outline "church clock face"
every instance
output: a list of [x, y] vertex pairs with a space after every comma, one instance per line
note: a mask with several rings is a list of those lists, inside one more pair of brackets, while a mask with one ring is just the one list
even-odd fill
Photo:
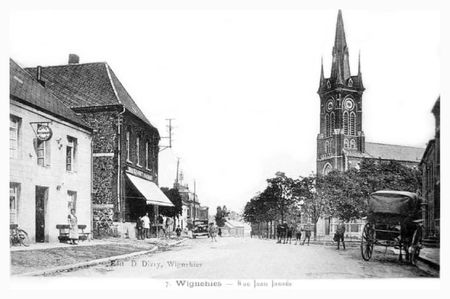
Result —
[[327, 110], [327, 111], [331, 111], [333, 108], [334, 107], [333, 100], [331, 97], [328, 101], [326, 106]]
[[353, 100], [349, 98], [347, 98], [346, 100], [345, 98], [344, 104], [344, 108], [347, 110], [352, 110], [354, 107], [355, 106]]

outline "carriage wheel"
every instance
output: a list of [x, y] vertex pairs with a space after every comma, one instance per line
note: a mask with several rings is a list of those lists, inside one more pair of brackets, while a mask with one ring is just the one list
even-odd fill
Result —
[[419, 257], [421, 246], [422, 248], [422, 239], [423, 231], [421, 226], [419, 226], [414, 232], [411, 242], [411, 244], [409, 248], [408, 247], [409, 253], [410, 263], [414, 265], [416, 265], [417, 261], [418, 256]]
[[365, 261], [369, 261], [372, 255], [373, 250], [373, 246], [374, 240], [373, 241], [374, 232], [372, 228], [370, 223], [366, 223], [363, 230], [362, 234], [361, 243], [361, 253], [362, 257]]

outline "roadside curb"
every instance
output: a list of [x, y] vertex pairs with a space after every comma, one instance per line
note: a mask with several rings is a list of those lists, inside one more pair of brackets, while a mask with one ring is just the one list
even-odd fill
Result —
[[[116, 260], [120, 260], [151, 253], [159, 249], [158, 245], [154, 245], [152, 249], [148, 250], [140, 251], [126, 254], [99, 259], [68, 265], [60, 266], [48, 269], [35, 271], [11, 276], [18, 277], [25, 277], [46, 275], [59, 272], [80, 268], [92, 266], [105, 263], [109, 263]], [[170, 247], [181, 244], [186, 239], [182, 239], [172, 244], [168, 245]]]
[[437, 263], [429, 259], [422, 257], [419, 254], [419, 258], [418, 256], [417, 259], [433, 269], [438, 271], [440, 270], [440, 266], [439, 263]]

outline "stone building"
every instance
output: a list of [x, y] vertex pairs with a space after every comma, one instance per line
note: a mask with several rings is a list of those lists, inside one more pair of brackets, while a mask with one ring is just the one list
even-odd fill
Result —
[[35, 79], [15, 62], [10, 59], [10, 224], [16, 224], [27, 232], [31, 242], [54, 242], [58, 241], [59, 230], [55, 226], [59, 224], [68, 224], [68, 216], [72, 208], [76, 210], [79, 225], [86, 225], [86, 232], [91, 232], [92, 211], [91, 207], [92, 177], [92, 162], [91, 153], [92, 145], [91, 128], [46, 87], [40, 76], [41, 69], [35, 69]]
[[429, 141], [419, 166], [422, 174], [422, 188], [421, 193], [424, 203], [422, 211], [423, 213], [422, 217], [424, 221], [425, 237], [431, 240], [429, 241], [439, 242], [440, 230], [440, 96], [436, 102], [432, 110], [432, 112], [435, 118], [435, 138]]
[[[348, 49], [341, 10], [339, 10], [337, 19], [334, 46], [332, 52], [332, 60], [331, 75], [325, 78], [322, 61], [318, 93], [320, 100], [320, 131], [317, 137], [317, 150], [316, 171], [318, 175], [327, 175], [331, 170], [345, 171], [351, 168], [358, 168], [362, 159], [372, 159], [380, 163], [392, 161], [396, 161], [408, 167], [417, 168], [425, 149], [407, 146], [367, 142], [363, 127], [363, 94], [365, 90], [362, 75], [360, 58], [358, 62], [358, 70], [356, 75], [351, 75]], [[337, 223], [335, 219], [329, 218], [320, 220], [317, 226], [318, 234], [327, 235], [333, 234]], [[358, 220], [347, 224], [347, 232], [349, 236], [360, 236], [363, 221]]]
[[[92, 196], [95, 232], [101, 234], [103, 228], [110, 226], [113, 221], [126, 222], [133, 222], [147, 211], [153, 219], [158, 215], [158, 206], [173, 206], [169, 199], [162, 193], [158, 186], [158, 157], [160, 136], [158, 131], [146, 117], [131, 97], [108, 64], [104, 62], [88, 63], [79, 63], [78, 55], [70, 54], [68, 64], [62, 65], [41, 67], [41, 78], [52, 92], [62, 99], [64, 103], [68, 106], [93, 128], [93, 192]], [[36, 73], [36, 68], [26, 69], [32, 74]]]

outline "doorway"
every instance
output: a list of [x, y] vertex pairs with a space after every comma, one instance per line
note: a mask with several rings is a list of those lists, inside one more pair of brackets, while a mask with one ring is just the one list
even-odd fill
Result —
[[36, 186], [35, 195], [36, 193], [35, 202], [36, 207], [35, 224], [35, 229], [36, 227], [35, 236], [36, 242], [45, 242], [45, 209], [48, 196], [48, 187], [46, 187]]

